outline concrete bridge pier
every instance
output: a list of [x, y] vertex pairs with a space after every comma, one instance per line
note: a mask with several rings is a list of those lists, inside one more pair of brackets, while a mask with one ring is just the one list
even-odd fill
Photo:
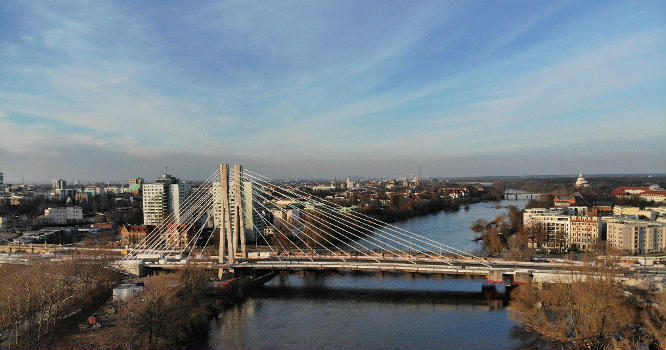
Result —
[[513, 284], [516, 285], [524, 284], [528, 284], [532, 282], [532, 278], [531, 274], [527, 271], [516, 271], [513, 277]]
[[143, 260], [130, 260], [126, 261], [121, 261], [115, 264], [118, 268], [123, 270], [130, 274], [134, 275], [138, 277], [144, 277], [147, 275], [148, 269], [146, 265], [144, 264]]
[[487, 277], [487, 282], [497, 284], [504, 283], [508, 285], [514, 285], [527, 284], [532, 283], [532, 274], [528, 271], [517, 271], [512, 274], [506, 274], [506, 276], [502, 270], [490, 270]]
[[496, 284], [503, 283], [503, 271], [499, 270], [490, 270], [486, 279], [487, 279], [488, 283], [492, 283]]

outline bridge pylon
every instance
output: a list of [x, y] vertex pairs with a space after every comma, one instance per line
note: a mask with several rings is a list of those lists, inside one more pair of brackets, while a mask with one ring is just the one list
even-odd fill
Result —
[[[247, 258], [246, 241], [242, 203], [242, 197], [243, 193], [242, 189], [243, 169], [242, 165], [236, 164], [234, 167], [234, 198], [233, 202], [234, 208], [234, 246], [236, 246], [240, 237], [240, 251], [242, 260]], [[236, 248], [234, 252], [238, 251]]]
[[[220, 187], [219, 185], [220, 192], [219, 196], [220, 200], [220, 208], [221, 212], [219, 226], [219, 235], [218, 262], [223, 265], [225, 261], [231, 264], [234, 262], [235, 254], [234, 254], [232, 237], [230, 216], [229, 195], [229, 164], [219, 164]], [[223, 271], [221, 267], [218, 272], [218, 276], [221, 280]]]
[[[247, 257], [246, 242], [242, 202], [243, 193], [242, 189], [243, 169], [242, 165], [234, 165], [234, 176], [233, 187], [229, 188], [229, 164], [219, 164], [219, 169], [220, 183], [219, 190], [220, 206], [219, 235], [218, 262], [221, 264], [234, 264], [236, 257], [236, 253], [240, 251], [242, 260]], [[223, 271], [220, 268], [218, 275], [221, 279]], [[230, 194], [234, 194], [232, 201]]]

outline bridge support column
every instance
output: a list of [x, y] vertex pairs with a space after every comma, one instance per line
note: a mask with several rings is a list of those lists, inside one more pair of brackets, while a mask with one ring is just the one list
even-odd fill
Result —
[[234, 245], [238, 243], [238, 238], [240, 238], [240, 250], [242, 259], [247, 259], [246, 243], [246, 239], [244, 227], [242, 200], [242, 196], [243, 192], [241, 186], [242, 186], [243, 170], [242, 165], [235, 164], [234, 167]]
[[[221, 214], [221, 220], [219, 230], [219, 249], [218, 253], [219, 255], [218, 260], [220, 264], [225, 264], [225, 242], [227, 245], [228, 258], [226, 259], [229, 264], [233, 264], [235, 255], [233, 251], [231, 236], [231, 231], [229, 207], [229, 164], [219, 164], [220, 182], [220, 190]], [[222, 279], [223, 270], [221, 267], [218, 272], [218, 278]]]
[[529, 272], [525, 271], [516, 271], [514, 277], [514, 284], [528, 284], [532, 282], [532, 277]]
[[499, 270], [490, 270], [488, 275], [487, 280], [490, 283], [502, 283], [503, 281], [503, 271]]

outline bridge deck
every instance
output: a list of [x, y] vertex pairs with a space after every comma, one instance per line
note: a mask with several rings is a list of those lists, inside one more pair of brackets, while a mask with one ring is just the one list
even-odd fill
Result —
[[[172, 269], [181, 269], [191, 266], [201, 267], [209, 269], [232, 269], [236, 270], [251, 269], [290, 271], [316, 270], [321, 271], [352, 271], [436, 274], [477, 278], [484, 278], [498, 283], [507, 278], [516, 281], [520, 274], [521, 284], [526, 275], [530, 275], [528, 281], [541, 283], [562, 282], [568, 282], [584, 278], [584, 273], [574, 272], [576, 264], [529, 262], [501, 261], [486, 261], [472, 260], [468, 261], [440, 260], [411, 262], [389, 259], [377, 261], [368, 259], [351, 259], [344, 261], [330, 257], [293, 257], [279, 260], [275, 258], [242, 260], [232, 264], [220, 264], [211, 260], [196, 261], [185, 264], [177, 262], [143, 262], [147, 268]], [[617, 275], [618, 280], [626, 284], [645, 289], [653, 288], [655, 284], [663, 284], [665, 279], [663, 269], [642, 276], [628, 271], [624, 274]]]
[[487, 276], [489, 272], [489, 268], [481, 265], [476, 266], [438, 264], [416, 264], [391, 262], [381, 263], [366, 261], [311, 261], [307, 260], [285, 261], [274, 261], [247, 261], [238, 263], [233, 265], [234, 269], [245, 268], [287, 270], [333, 270], [356, 271], [397, 272], [428, 273], [437, 274], [466, 275]]
[[[511, 275], [518, 271], [548, 272], [570, 268], [571, 265], [533, 262], [494, 261], [464, 259], [415, 259], [409, 262], [403, 258], [395, 257], [384, 258], [361, 256], [342, 260], [338, 257], [332, 256], [292, 256], [288, 258], [278, 259], [274, 257], [261, 259], [246, 259], [238, 261], [233, 264], [220, 264], [211, 260], [195, 262], [189, 264], [207, 268], [260, 269], [283, 270], [332, 270], [355, 271], [402, 272], [460, 275], [488, 276], [490, 270], [500, 271], [504, 274]], [[145, 261], [146, 266], [150, 267], [170, 269], [182, 268], [187, 265], [177, 262], [153, 262]]]

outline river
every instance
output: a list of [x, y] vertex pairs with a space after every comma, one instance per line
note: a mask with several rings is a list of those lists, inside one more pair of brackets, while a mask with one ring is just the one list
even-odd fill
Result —
[[[211, 321], [207, 345], [209, 349], [440, 349], [448, 348], [501, 349], [521, 348], [521, 343], [514, 334], [516, 322], [509, 318], [507, 310], [489, 305], [486, 300], [478, 296], [483, 280], [449, 279], [438, 277], [415, 277], [410, 274], [323, 274], [305, 273], [301, 274], [282, 274], [267, 284], [265, 288], [246, 300], [220, 314], [216, 320]], [[398, 226], [466, 251], [472, 252], [480, 248], [479, 243], [472, 242], [473, 233], [469, 228], [474, 220], [481, 218], [489, 220], [506, 211], [505, 206], [512, 204], [522, 208], [527, 201], [506, 200], [499, 202], [479, 202], [457, 212], [443, 212], [394, 223]]]

